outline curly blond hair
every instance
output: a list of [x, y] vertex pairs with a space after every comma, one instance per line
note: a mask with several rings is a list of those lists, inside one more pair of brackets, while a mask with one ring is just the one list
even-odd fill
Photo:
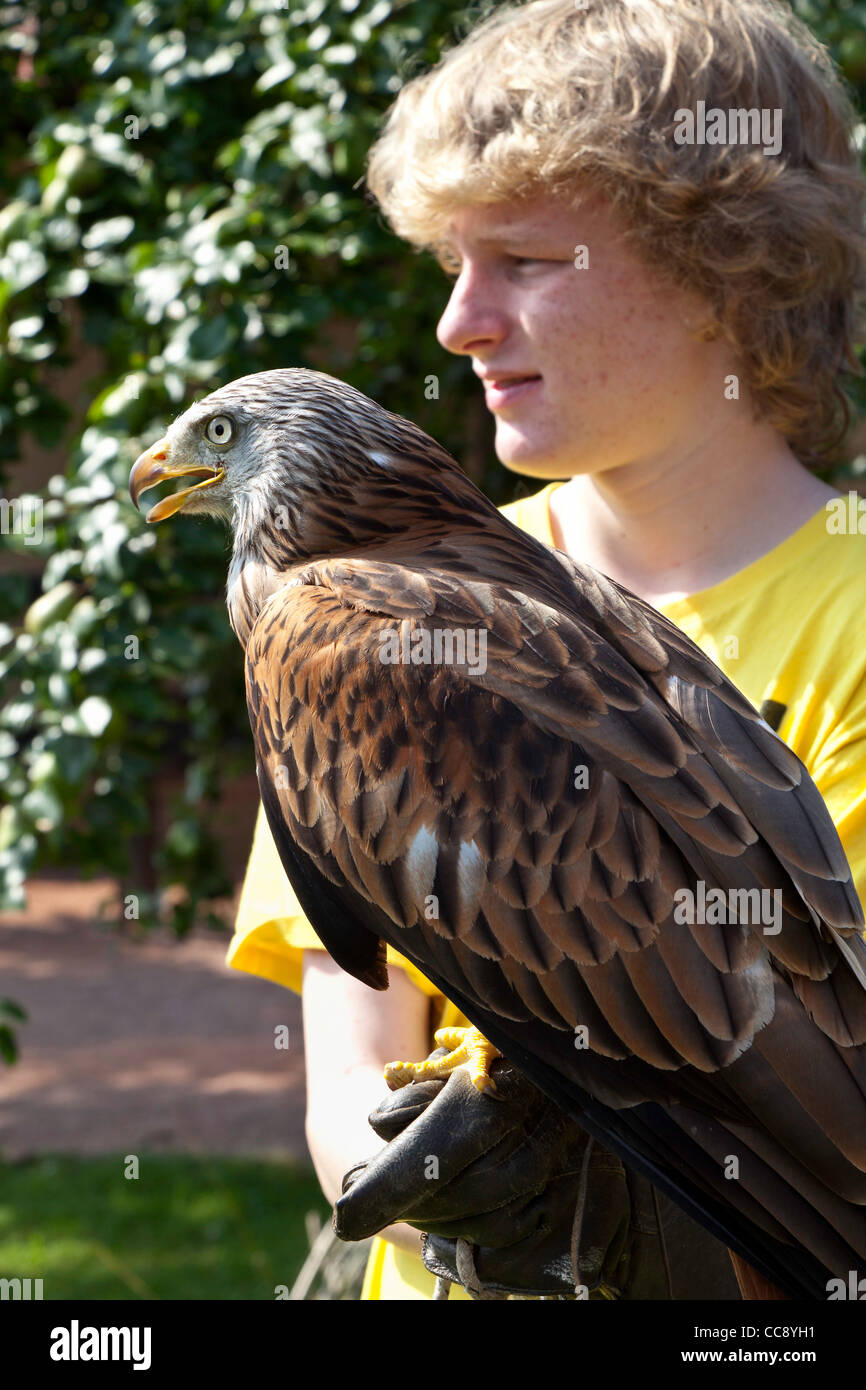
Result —
[[[844, 377], [861, 369], [853, 348], [864, 287], [863, 178], [854, 138], [855, 112], [829, 54], [785, 4], [772, 0], [535, 0], [498, 6], [431, 70], [404, 85], [369, 156], [367, 184], [395, 231], [415, 245], [440, 254], [447, 224], [457, 205], [517, 199], [542, 192], [576, 198], [593, 188], [607, 196], [637, 254], [676, 285], [700, 294], [711, 312], [701, 336], [725, 335], [740, 359], [758, 418], [768, 420], [806, 466], [820, 467], [841, 442], [850, 420]], [[696, 111], [701, 100], [710, 109], [781, 112], [783, 139], [777, 156], [751, 144], [678, 143], [683, 111]]]

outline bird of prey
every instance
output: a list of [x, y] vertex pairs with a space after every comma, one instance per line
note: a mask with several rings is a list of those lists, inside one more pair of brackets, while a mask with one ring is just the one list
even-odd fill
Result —
[[417, 427], [325, 373], [286, 368], [243, 377], [190, 407], [132, 467], [132, 500], [165, 478], [199, 479], [156, 504], [148, 522], [179, 513], [221, 516], [234, 531], [227, 595], [231, 624], [245, 652], [247, 694], [261, 796], [282, 863], [310, 922], [335, 962], [376, 990], [386, 986], [385, 941], [415, 963], [505, 1057], [603, 1144], [613, 1149], [788, 1296], [826, 1299], [833, 1281], [866, 1274], [866, 955], [861, 909], [843, 850], [822, 799], [800, 762], [711, 661], [674, 625], [623, 587], [517, 529], [476, 488], [446, 451]]

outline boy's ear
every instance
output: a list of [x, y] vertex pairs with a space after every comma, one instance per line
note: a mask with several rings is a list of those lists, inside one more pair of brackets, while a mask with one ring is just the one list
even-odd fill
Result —
[[709, 342], [717, 340], [721, 334], [721, 327], [712, 313], [708, 311], [703, 315], [688, 315], [684, 321], [687, 332], [699, 342]]

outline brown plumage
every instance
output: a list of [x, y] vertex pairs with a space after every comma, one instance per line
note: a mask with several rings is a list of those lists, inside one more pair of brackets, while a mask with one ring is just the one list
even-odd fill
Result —
[[[152, 520], [182, 509], [222, 515], [235, 530], [227, 600], [232, 624], [245, 650], [248, 700], [262, 798], [278, 850], [304, 910], [331, 955], [358, 979], [385, 988], [384, 941], [414, 961], [513, 1062], [602, 1141], [643, 1172], [790, 1296], [826, 1297], [826, 1279], [866, 1267], [866, 963], [861, 910], [833, 823], [802, 765], [707, 657], [664, 617], [608, 579], [524, 534], [503, 517], [432, 439], [340, 382], [316, 372], [286, 370], [240, 379], [188, 410], [132, 471], [133, 498], [162, 477], [193, 473], [206, 481], [149, 513]], [[684, 921], [683, 891], [724, 893], [728, 922]], [[777, 933], [737, 891], [779, 893]]]

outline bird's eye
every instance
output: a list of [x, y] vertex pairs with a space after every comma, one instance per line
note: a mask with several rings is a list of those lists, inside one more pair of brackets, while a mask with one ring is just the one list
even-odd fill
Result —
[[234, 420], [226, 415], [217, 415], [210, 419], [205, 428], [205, 437], [211, 443], [217, 446], [225, 446], [231, 443], [236, 433], [236, 426]]

